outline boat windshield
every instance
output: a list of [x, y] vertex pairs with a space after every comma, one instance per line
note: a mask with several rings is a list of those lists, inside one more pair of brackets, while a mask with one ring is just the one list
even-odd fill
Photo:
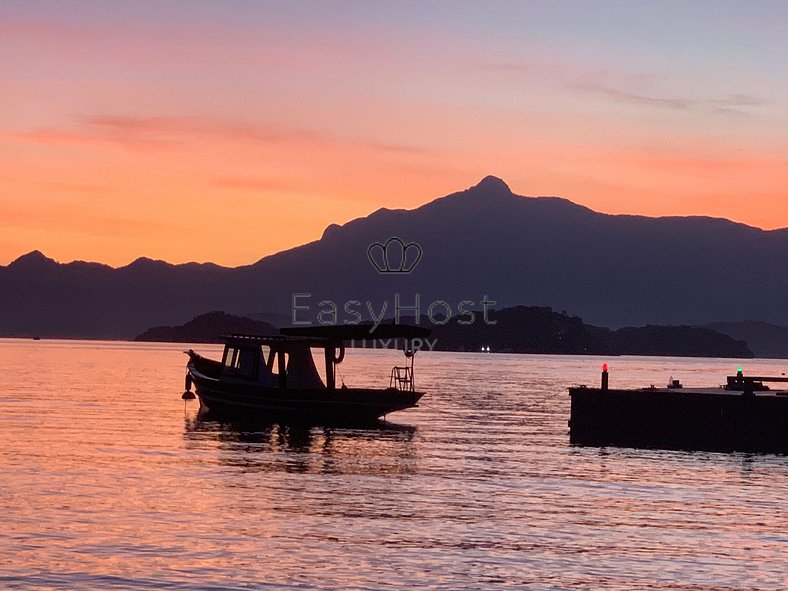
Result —
[[226, 371], [242, 377], [255, 378], [255, 366], [257, 354], [254, 348], [244, 348], [228, 347], [225, 352], [223, 360], [223, 365]]

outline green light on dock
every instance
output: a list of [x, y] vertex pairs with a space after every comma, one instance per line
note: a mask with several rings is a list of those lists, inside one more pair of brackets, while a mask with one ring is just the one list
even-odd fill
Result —
[[739, 373], [742, 373], [743, 369], [742, 366], [740, 366], [737, 368], [737, 372]]

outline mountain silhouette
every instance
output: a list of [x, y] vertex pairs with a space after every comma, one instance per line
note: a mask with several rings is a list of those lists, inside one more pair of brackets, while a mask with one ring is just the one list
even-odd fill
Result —
[[269, 324], [246, 317], [230, 315], [220, 311], [213, 311], [199, 316], [180, 326], [161, 326], [153, 327], [133, 339], [137, 341], [162, 342], [185, 342], [222, 343], [225, 335], [234, 334], [279, 335], [279, 331]]
[[762, 358], [777, 358], [788, 359], [788, 328], [777, 326], [763, 322], [747, 321], [735, 323], [727, 322], [709, 323], [708, 328], [737, 340], [745, 341], [756, 356]]
[[[614, 327], [651, 324], [693, 325], [754, 320], [788, 326], [788, 229], [766, 231], [726, 220], [706, 217], [650, 217], [602, 214], [558, 197], [517, 197], [501, 179], [489, 176], [471, 188], [435, 200], [413, 210], [383, 209], [345, 224], [328, 226], [319, 240], [266, 257], [250, 265], [234, 268], [194, 263], [175, 265], [143, 258], [121, 268], [82, 262], [58, 264], [35, 250], [0, 269], [0, 334], [10, 336], [131, 337], [152, 326], [181, 324], [204, 312], [221, 309], [234, 314], [252, 315], [264, 312], [291, 314], [295, 295], [297, 321], [318, 323], [332, 320], [329, 302], [336, 303], [336, 321], [369, 320], [373, 312], [392, 318], [398, 301], [404, 315], [427, 314], [457, 316], [460, 303], [477, 310], [486, 296], [492, 307], [543, 306], [580, 316], [590, 324]], [[382, 245], [393, 237], [419, 246], [421, 257], [409, 273], [380, 273], [369, 259], [369, 248], [375, 243]]]

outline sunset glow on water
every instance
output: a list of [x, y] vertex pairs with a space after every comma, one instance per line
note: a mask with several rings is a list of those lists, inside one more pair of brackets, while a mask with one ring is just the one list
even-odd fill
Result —
[[[181, 401], [186, 347], [218, 357], [221, 348], [214, 345], [141, 344], [116, 342], [1, 340], [0, 369], [5, 377], [0, 396], [0, 509], [2, 513], [0, 587], [8, 589], [397, 589], [409, 586], [432, 589], [473, 589], [487, 586], [536, 589], [609, 589], [778, 590], [788, 586], [784, 565], [788, 536], [788, 460], [784, 456], [573, 447], [568, 444], [569, 385], [598, 383], [601, 363], [609, 363], [611, 385], [632, 388], [679, 377], [685, 385], [716, 385], [735, 370], [740, 360], [420, 353], [416, 361], [417, 386], [427, 392], [420, 407], [393, 415], [379, 429], [311, 428], [264, 425], [243, 428], [199, 419], [196, 401]], [[397, 351], [350, 351], [340, 370], [348, 385], [386, 385], [390, 367], [401, 360]], [[786, 370], [785, 361], [747, 360], [745, 371], [773, 375]]]

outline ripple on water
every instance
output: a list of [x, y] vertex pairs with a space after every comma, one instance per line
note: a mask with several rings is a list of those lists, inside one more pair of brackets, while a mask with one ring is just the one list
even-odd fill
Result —
[[[195, 403], [181, 401], [184, 345], [166, 345], [4, 340], [0, 342], [0, 369], [7, 378], [0, 390], [0, 507], [2, 511], [0, 587], [11, 589], [397, 589], [407, 586], [434, 589], [501, 587], [537, 589], [652, 589], [711, 590], [788, 588], [784, 562], [788, 541], [788, 458], [782, 456], [569, 447], [567, 385], [594, 382], [600, 359], [581, 357], [451, 354], [422, 354], [417, 361], [418, 384], [428, 392], [421, 407], [391, 416], [394, 422], [367, 429], [222, 424], [198, 417]], [[675, 376], [703, 385], [717, 383], [731, 369], [729, 360], [616, 358], [611, 374], [621, 386], [639, 386]], [[353, 351], [342, 368], [347, 384], [380, 385], [398, 358], [393, 352]], [[752, 361], [750, 371], [766, 373], [785, 370], [780, 361]], [[198, 347], [216, 355], [217, 347]]]

